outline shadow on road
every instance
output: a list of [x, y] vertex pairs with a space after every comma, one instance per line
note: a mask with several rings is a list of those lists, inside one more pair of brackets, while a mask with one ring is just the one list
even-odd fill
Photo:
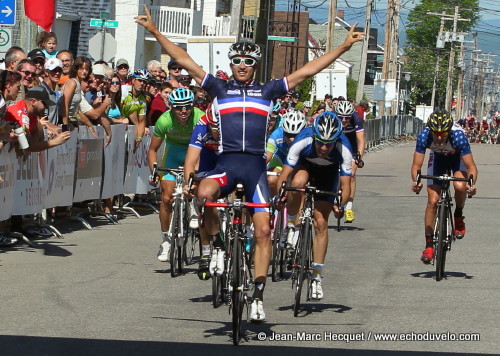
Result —
[[[186, 354], [195, 355], [216, 355], [221, 356], [225, 355], [252, 356], [275, 356], [280, 353], [289, 356], [311, 354], [316, 356], [345, 355], [353, 356], [358, 355], [364, 356], [369, 355], [382, 356], [389, 355], [449, 355], [444, 353], [401, 351], [349, 349], [336, 348], [300, 347], [287, 346], [287, 342], [278, 342], [274, 345], [265, 345], [269, 342], [257, 341], [253, 332], [249, 331], [246, 336], [246, 340], [256, 340], [254, 344], [247, 344], [242, 340], [241, 346], [237, 347], [232, 345], [228, 339], [228, 345], [221, 345], [205, 343], [201, 344], [172, 342], [86, 339], [50, 337], [18, 336], [0, 336], [1, 356], [22, 355], [56, 355], [60, 356], [101, 355], [111, 356], [116, 355], [124, 356], [131, 355], [151, 355], [155, 354], [178, 355]], [[303, 343], [307, 345], [314, 345], [311, 343]]]
[[[298, 317], [304, 317], [314, 313], [328, 312], [343, 313], [352, 310], [352, 308], [344, 305], [334, 304], [309, 303], [303, 303], [299, 312]], [[283, 306], [278, 308], [279, 311], [283, 311], [290, 310], [291, 313], [293, 309], [293, 304], [288, 306]]]
[[[449, 277], [458, 278], [468, 279], [472, 279], [475, 277], [471, 275], [467, 275], [467, 273], [461, 272], [445, 272], [445, 280]], [[418, 272], [410, 274], [411, 276], [421, 278], [435, 278], [435, 271], [428, 271], [426, 272]]]

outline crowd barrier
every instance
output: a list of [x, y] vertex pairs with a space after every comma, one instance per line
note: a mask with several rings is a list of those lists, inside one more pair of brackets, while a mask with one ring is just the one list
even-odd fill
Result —
[[383, 116], [377, 119], [369, 119], [364, 123], [366, 143], [368, 148], [378, 145], [381, 141], [400, 136], [411, 135], [417, 135], [424, 127], [423, 121], [416, 117], [407, 115], [399, 115], [395, 116]]
[[[101, 126], [95, 127], [97, 138], [93, 137], [87, 127], [82, 126], [72, 132], [71, 137], [66, 143], [45, 151], [30, 154], [26, 157], [16, 157], [15, 149], [9, 152], [9, 144], [0, 151], [0, 221], [6, 220], [12, 215], [38, 214], [44, 209], [60, 206], [68, 206], [83, 201], [109, 198], [121, 194], [146, 194], [151, 188], [148, 183], [149, 169], [147, 163], [147, 152], [151, 139], [151, 135], [145, 135], [137, 150], [134, 150], [136, 127], [132, 125], [111, 125], [112, 139], [106, 146], [106, 134]], [[151, 134], [154, 128], [150, 128]]]

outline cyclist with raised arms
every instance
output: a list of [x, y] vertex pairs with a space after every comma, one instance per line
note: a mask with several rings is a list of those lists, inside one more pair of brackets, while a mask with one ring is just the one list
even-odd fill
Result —
[[[152, 172], [153, 165], [157, 160], [157, 152], [164, 140], [165, 142], [165, 150], [160, 167], [165, 168], [177, 168], [183, 165], [185, 158], [187, 149], [195, 126], [201, 116], [203, 116], [203, 111], [193, 107], [194, 94], [189, 89], [183, 88], [176, 88], [171, 93], [169, 97], [172, 109], [166, 112], [159, 117], [155, 125], [154, 132], [147, 155], [149, 168]], [[168, 174], [161, 174], [161, 194], [160, 211], [159, 215], [161, 228], [161, 243], [157, 259], [161, 262], [168, 262], [169, 260], [171, 237], [168, 233], [171, 219], [173, 195], [175, 186], [175, 176]], [[149, 182], [155, 186], [158, 182], [158, 177], [149, 176]]]
[[[289, 151], [278, 182], [279, 186], [290, 179], [292, 187], [304, 187], [308, 183], [320, 190], [336, 192], [339, 181], [339, 167], [340, 169], [340, 183], [342, 190], [341, 207], [334, 205], [334, 197], [318, 195], [315, 199], [314, 214], [315, 226], [315, 236], [313, 244], [313, 261], [311, 265], [313, 272], [312, 288], [311, 293], [313, 299], [320, 300], [324, 295], [321, 282], [321, 273], [324, 267], [328, 243], [328, 219], [333, 207], [334, 214], [338, 219], [343, 213], [343, 206], [347, 201], [350, 195], [350, 181], [353, 159], [349, 142], [346, 136], [342, 134], [342, 124], [334, 112], [327, 111], [316, 118], [312, 127], [305, 128], [297, 135]], [[288, 192], [283, 200], [287, 202], [289, 218], [294, 221], [299, 209], [301, 201], [301, 192]], [[300, 227], [296, 227], [297, 234]]]
[[345, 223], [352, 223], [355, 219], [355, 214], [353, 210], [353, 204], [356, 188], [356, 171], [362, 161], [362, 158], [364, 154], [365, 146], [365, 134], [363, 124], [363, 119], [359, 116], [351, 102], [345, 100], [341, 100], [336, 104], [335, 111], [342, 123], [342, 132], [348, 139], [350, 143], [354, 159], [352, 167], [351, 184], [351, 193], [348, 201], [345, 207]]
[[[435, 176], [445, 174], [447, 170], [451, 170], [456, 178], [468, 178], [471, 173], [474, 179], [472, 188], [464, 182], [453, 182], [455, 193], [455, 208], [454, 216], [455, 226], [454, 235], [459, 239], [463, 238], [466, 232], [463, 213], [467, 192], [470, 196], [476, 194], [477, 168], [472, 155], [469, 143], [464, 132], [460, 126], [454, 125], [451, 117], [446, 110], [438, 109], [430, 115], [426, 127], [418, 136], [411, 169], [412, 187], [413, 192], [419, 193], [424, 183], [415, 184], [418, 171], [422, 166], [427, 148], [431, 151], [429, 157], [427, 174]], [[428, 200], [425, 212], [425, 237], [426, 245], [420, 260], [426, 264], [431, 262], [434, 255], [433, 242], [434, 224], [439, 197], [440, 185], [439, 181], [428, 180], [427, 190]]]
[[[230, 193], [237, 183], [243, 183], [247, 200], [256, 203], [266, 203], [269, 199], [269, 188], [266, 178], [265, 150], [268, 121], [274, 98], [279, 97], [328, 66], [341, 55], [350, 49], [353, 43], [363, 40], [364, 33], [354, 32], [354, 25], [350, 30], [344, 42], [341, 46], [310, 62], [286, 77], [261, 84], [253, 80], [261, 55], [260, 46], [246, 42], [238, 42], [231, 45], [228, 54], [233, 80], [227, 82], [207, 73], [190, 57], [186, 51], [163, 36], [156, 27], [146, 6], [146, 14], [137, 16], [135, 21], [146, 28], [158, 41], [166, 53], [190, 73], [194, 80], [204, 88], [214, 99], [213, 104], [220, 117], [219, 127], [220, 137], [219, 156], [216, 169], [211, 172], [211, 179], [203, 179], [198, 188], [198, 198], [214, 201], [220, 196]], [[254, 257], [255, 275], [255, 287], [251, 308], [250, 319], [259, 321], [266, 319], [262, 302], [265, 283], [271, 256], [271, 234], [268, 209], [256, 209], [251, 212], [253, 219], [256, 244]], [[215, 209], [206, 209], [205, 221], [210, 234], [217, 235], [218, 229]]]

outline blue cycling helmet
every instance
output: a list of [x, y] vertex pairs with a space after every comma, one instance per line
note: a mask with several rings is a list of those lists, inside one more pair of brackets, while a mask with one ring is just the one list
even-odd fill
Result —
[[169, 94], [169, 99], [172, 105], [173, 106], [192, 105], [194, 100], [194, 95], [192, 91], [186, 88], [176, 88]]
[[150, 79], [151, 77], [150, 73], [145, 69], [138, 69], [140, 70], [136, 70], [133, 75], [133, 78], [140, 79], [146, 81]]
[[342, 132], [342, 125], [341, 121], [334, 112], [327, 111], [317, 117], [314, 121], [313, 128], [314, 136], [323, 141], [333, 141], [339, 138]]
[[272, 112], [277, 113], [279, 113], [281, 109], [280, 102], [278, 101], [276, 101], [273, 107]]

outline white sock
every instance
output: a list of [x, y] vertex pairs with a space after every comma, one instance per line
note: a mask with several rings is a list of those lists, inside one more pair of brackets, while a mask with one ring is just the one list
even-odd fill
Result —
[[313, 262], [311, 263], [311, 267], [313, 270], [313, 277], [312, 275], [313, 280], [316, 280], [321, 281], [321, 273], [324, 267], [324, 264], [321, 264]]
[[289, 215], [289, 213], [287, 217], [288, 219], [288, 226], [293, 226], [295, 225], [296, 215]]
[[348, 210], [352, 210], [353, 203], [352, 201], [348, 201], [345, 206], [345, 209]]

